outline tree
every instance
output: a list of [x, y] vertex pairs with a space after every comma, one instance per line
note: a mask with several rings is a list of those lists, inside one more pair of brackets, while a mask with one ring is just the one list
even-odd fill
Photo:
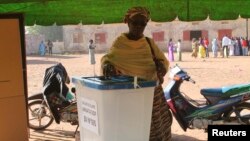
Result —
[[45, 40], [58, 41], [56, 40], [60, 41], [63, 41], [63, 27], [61, 26], [55, 26], [57, 25], [49, 26], [45, 26], [36, 25], [32, 26], [26, 26], [25, 28], [26, 34], [36, 34], [34, 35], [40, 34], [44, 35], [45, 39]]

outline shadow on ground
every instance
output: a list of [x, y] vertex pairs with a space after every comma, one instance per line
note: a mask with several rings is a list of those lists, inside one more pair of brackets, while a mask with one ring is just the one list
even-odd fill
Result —
[[[43, 131], [34, 131], [30, 134], [30, 138], [29, 141], [59, 141], [57, 140], [64, 141], [75, 141], [74, 132], [74, 131], [57, 130], [53, 129], [54, 130], [48, 129], [47, 129]], [[196, 138], [184, 135], [182, 135], [172, 134], [172, 141], [184, 141], [182, 140], [189, 141], [206, 141], [204, 140], [200, 140]]]
[[48, 58], [50, 58], [54, 59], [52, 58], [57, 59], [66, 59], [79, 58], [75, 56], [63, 55], [50, 55], [52, 56], [47, 55], [43, 56], [37, 55], [28, 55], [26, 56], [31, 57], [44, 58], [42, 57], [50, 59]]
[[32, 55], [30, 55], [26, 56], [30, 58], [26, 60], [26, 62], [28, 65], [41, 64], [55, 64], [60, 62], [62, 58], [63, 59], [67, 59], [78, 58], [77, 56], [73, 56], [59, 55], [46, 56]]
[[54, 61], [46, 60], [48, 61], [42, 60], [40, 60], [30, 59], [25, 62], [29, 65], [45, 64], [53, 64], [60, 63], [58, 61]]
[[207, 141], [205, 140], [200, 140], [196, 138], [184, 135], [182, 135], [172, 134], [172, 141]]
[[30, 136], [29, 141], [59, 141], [57, 140], [64, 141], [71, 141], [75, 140], [75, 136], [74, 131], [69, 131], [53, 129], [45, 129], [47, 130], [39, 131], [32, 131], [30, 132]]

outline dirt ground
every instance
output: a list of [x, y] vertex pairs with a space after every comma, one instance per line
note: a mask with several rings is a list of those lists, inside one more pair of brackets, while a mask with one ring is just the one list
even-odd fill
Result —
[[[177, 64], [189, 73], [192, 78], [196, 81], [196, 84], [192, 84], [188, 82], [184, 82], [182, 86], [181, 91], [189, 96], [194, 99], [198, 99], [199, 100], [204, 98], [199, 94], [200, 89], [203, 88], [220, 87], [230, 85], [250, 82], [250, 56], [231, 56], [228, 58], [213, 58], [210, 52], [211, 57], [204, 60], [199, 58], [191, 58], [191, 53], [183, 53], [183, 61], [179, 62], [180, 61], [171, 62], [170, 66]], [[88, 54], [80, 54], [78, 55], [57, 55], [41, 57], [39, 56], [27, 56], [27, 66], [28, 88], [28, 94], [30, 95], [36, 93], [41, 92], [42, 88], [42, 82], [44, 74], [46, 68], [60, 62], [65, 66], [70, 76], [94, 76], [94, 70], [97, 75], [100, 71], [100, 59], [104, 54], [96, 54], [96, 65], [94, 66], [89, 64]], [[36, 131], [30, 130], [30, 141], [59, 141], [73, 141], [75, 140], [73, 136], [76, 127], [65, 123], [58, 125], [54, 123], [51, 127], [43, 131]], [[188, 129], [185, 133], [181, 128], [175, 120], [174, 121], [172, 127], [172, 131], [173, 141], [196, 141], [198, 140], [203, 141], [207, 140], [207, 134], [202, 130], [195, 129], [195, 130]], [[163, 87], [167, 87], [166, 86], [169, 80], [167, 73]]]

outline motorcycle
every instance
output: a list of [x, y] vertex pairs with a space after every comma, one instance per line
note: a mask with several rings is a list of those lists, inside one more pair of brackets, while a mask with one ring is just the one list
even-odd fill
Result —
[[64, 66], [60, 62], [50, 67], [45, 70], [45, 74], [43, 82], [43, 92], [28, 97], [28, 102], [29, 124], [29, 128], [36, 130], [42, 130], [48, 128], [52, 124], [54, 120], [59, 125], [61, 121], [70, 123], [73, 125], [77, 125], [76, 132], [79, 126], [78, 119], [77, 104], [74, 98], [75, 92], [75, 88], [72, 88], [70, 93], [67, 83], [68, 84], [70, 83], [70, 79], [66, 70]]
[[[37, 93], [39, 94], [35, 94], [28, 97], [28, 103], [29, 123], [29, 128], [36, 130], [43, 130], [47, 128], [53, 123], [54, 119], [53, 112], [52, 114], [51, 110], [48, 105], [47, 102], [44, 97], [43, 93]], [[76, 101], [72, 101], [69, 106], [59, 110], [60, 120], [60, 121], [69, 123], [72, 125], [77, 125], [76, 131], [78, 127], [78, 115], [76, 107]], [[72, 87], [71, 92], [75, 94], [75, 88], [73, 88]]]
[[180, 87], [183, 82], [187, 81], [191, 82], [195, 84], [195, 81], [182, 69], [177, 65], [170, 69], [170, 78], [172, 79], [164, 90], [164, 94], [168, 105], [181, 128], [185, 131], [189, 128], [190, 129], [202, 129], [206, 132], [209, 125], [250, 125], [250, 103], [247, 102], [250, 98], [250, 83], [246, 84], [242, 84], [222, 87], [220, 88], [209, 88], [201, 89], [200, 92], [204, 97], [206, 101], [202, 104], [192, 99], [182, 92], [180, 91]]

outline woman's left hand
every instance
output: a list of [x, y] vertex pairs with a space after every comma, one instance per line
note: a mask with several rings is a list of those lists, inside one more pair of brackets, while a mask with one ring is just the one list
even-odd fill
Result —
[[161, 85], [164, 81], [164, 77], [167, 72], [167, 71], [163, 63], [159, 60], [157, 62], [157, 75], [160, 83]]

